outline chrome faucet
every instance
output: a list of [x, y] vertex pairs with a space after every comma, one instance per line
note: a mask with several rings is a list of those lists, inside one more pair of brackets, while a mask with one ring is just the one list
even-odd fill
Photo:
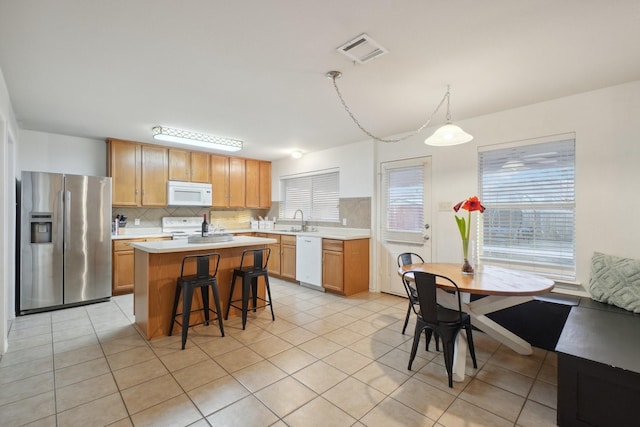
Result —
[[301, 216], [301, 231], [305, 231], [304, 215], [302, 210], [301, 209], [297, 209], [294, 213], [293, 219], [295, 220], [298, 212], [300, 212]]

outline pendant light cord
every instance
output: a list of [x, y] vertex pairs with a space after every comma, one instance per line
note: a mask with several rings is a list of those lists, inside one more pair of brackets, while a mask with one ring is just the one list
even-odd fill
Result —
[[448, 102], [450, 94], [448, 86], [445, 94], [440, 102], [433, 112], [429, 117], [425, 123], [421, 125], [418, 129], [398, 139], [385, 139], [376, 136], [363, 127], [354, 115], [346, 103], [340, 91], [336, 82], [336, 79], [341, 76], [341, 73], [337, 71], [331, 71], [326, 74], [328, 78], [332, 79], [335, 90], [345, 110], [353, 121], [360, 129], [363, 132], [368, 136], [377, 141], [385, 143], [395, 143], [403, 141], [414, 136], [428, 126], [435, 115], [442, 106], [446, 99], [447, 101], [447, 121], [450, 121], [449, 116], [449, 102]]

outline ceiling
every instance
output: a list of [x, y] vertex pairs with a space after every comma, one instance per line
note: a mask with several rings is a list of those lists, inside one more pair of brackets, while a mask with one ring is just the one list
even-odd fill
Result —
[[[427, 120], [451, 84], [451, 114], [454, 121], [640, 79], [640, 1], [636, 0], [402, 0], [268, 0], [225, 1], [221, 0], [121, 0], [109, 1], [63, 0], [0, 0], [0, 64], [20, 128], [97, 139], [111, 137], [151, 143], [151, 127], [160, 125], [244, 140], [243, 156], [269, 160], [285, 157], [294, 149], [310, 152], [367, 139], [346, 114], [325, 72], [337, 69], [344, 74], [337, 82], [347, 104], [364, 127], [380, 137], [414, 130]], [[354, 63], [335, 49], [364, 32], [390, 52], [365, 64]], [[433, 118], [433, 125], [445, 122], [443, 110]]]

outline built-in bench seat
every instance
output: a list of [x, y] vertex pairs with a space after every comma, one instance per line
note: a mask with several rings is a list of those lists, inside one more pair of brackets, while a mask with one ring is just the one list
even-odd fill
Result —
[[558, 358], [558, 397], [557, 420], [559, 426], [640, 426], [640, 315], [614, 306], [594, 301], [588, 298], [580, 298], [577, 306], [572, 306], [556, 347]]

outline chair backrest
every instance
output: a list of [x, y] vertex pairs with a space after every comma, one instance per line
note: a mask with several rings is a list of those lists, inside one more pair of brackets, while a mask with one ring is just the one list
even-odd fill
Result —
[[424, 263], [424, 261], [422, 257], [418, 254], [417, 253], [405, 252], [406, 253], [401, 253], [397, 258], [398, 267], [399, 267], [420, 262], [420, 263]]
[[449, 282], [456, 290], [455, 295], [458, 301], [458, 312], [460, 316], [460, 321], [462, 321], [461, 299], [458, 287], [452, 280], [444, 276], [437, 275], [421, 271], [408, 271], [403, 274], [403, 280], [410, 280], [406, 276], [411, 272], [415, 281], [415, 285], [418, 295], [418, 299], [420, 307], [420, 314], [425, 322], [436, 324], [438, 323], [438, 318], [437, 288], [436, 279], [440, 278]]
[[[188, 255], [183, 258], [181, 266], [181, 270], [180, 277], [184, 277], [184, 272], [185, 264], [195, 260], [196, 264], [196, 275], [195, 275], [198, 279], [202, 279], [211, 277], [215, 277], [217, 274], [219, 263], [220, 258], [220, 254], [216, 253], [211, 253], [207, 254]], [[210, 264], [213, 260], [214, 267], [212, 275], [210, 272]]]
[[[398, 267], [399, 267], [420, 262], [420, 263], [424, 263], [423, 259], [418, 253], [405, 252], [398, 255], [397, 259]], [[417, 296], [417, 292], [413, 283], [411, 280], [405, 280], [404, 275], [402, 280], [405, 290], [409, 299], [412, 303], [413, 310], [417, 315], [419, 311], [415, 307], [418, 303]]]
[[245, 265], [246, 262], [245, 257], [252, 257], [253, 264], [251, 269], [254, 271], [261, 270], [266, 270], [270, 254], [271, 249], [267, 247], [266, 248], [254, 249], [247, 249], [243, 251], [241, 260], [240, 269], [246, 269], [250, 267]]

